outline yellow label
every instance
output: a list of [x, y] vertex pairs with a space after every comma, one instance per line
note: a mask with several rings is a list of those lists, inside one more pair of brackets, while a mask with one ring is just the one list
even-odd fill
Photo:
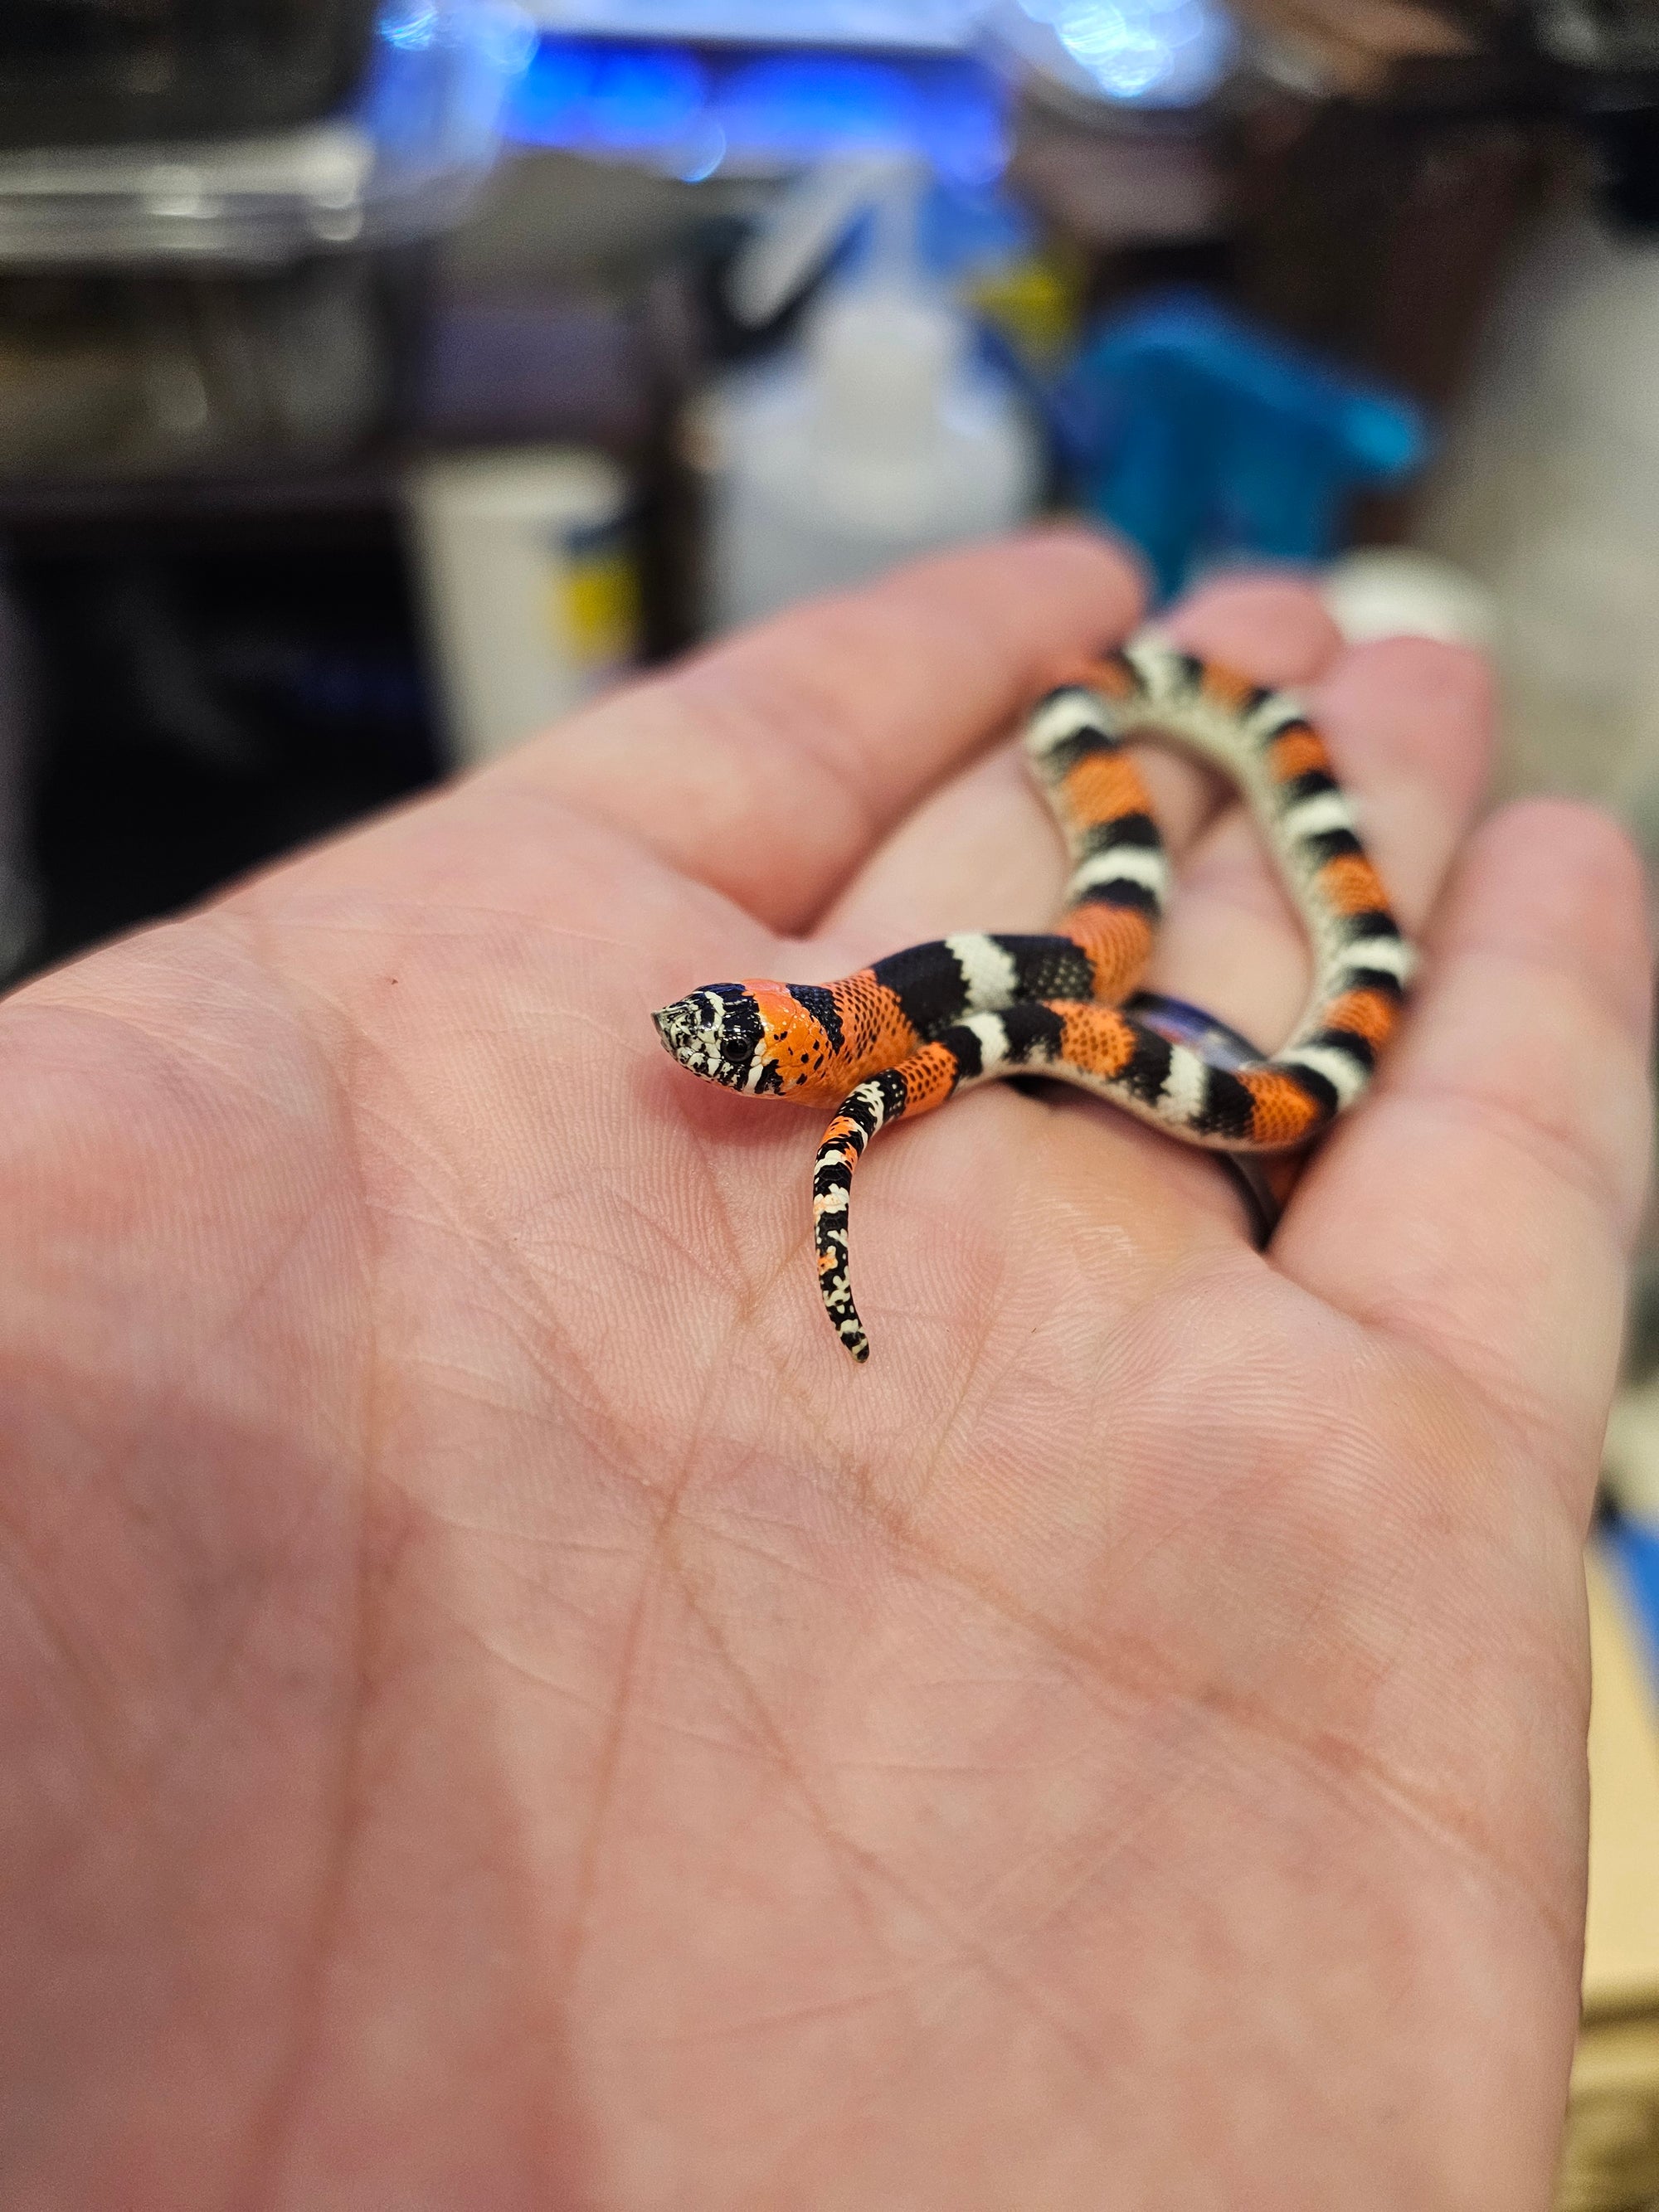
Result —
[[594, 667], [625, 663], [635, 654], [639, 627], [639, 587], [634, 565], [625, 548], [611, 536], [605, 543], [580, 550], [567, 546], [566, 557], [550, 579], [549, 620], [554, 636], [583, 665]]
[[1082, 314], [1084, 291], [1082, 272], [1060, 254], [1036, 253], [969, 283], [966, 297], [982, 315], [1002, 331], [1028, 360], [1041, 362], [1053, 359], [1075, 336]]

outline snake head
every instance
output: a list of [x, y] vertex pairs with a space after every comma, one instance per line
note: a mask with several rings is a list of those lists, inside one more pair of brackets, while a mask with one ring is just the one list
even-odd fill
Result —
[[776, 1085], [765, 1080], [772, 1064], [763, 1050], [767, 1035], [762, 1012], [752, 993], [741, 983], [720, 983], [699, 989], [655, 1013], [653, 1018], [665, 1048], [678, 1062], [698, 1076], [737, 1091], [750, 1093]]

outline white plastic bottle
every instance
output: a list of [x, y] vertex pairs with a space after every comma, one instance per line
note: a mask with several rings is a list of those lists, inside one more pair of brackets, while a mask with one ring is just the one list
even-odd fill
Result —
[[[696, 441], [709, 475], [711, 626], [719, 629], [756, 618], [813, 594], [862, 581], [909, 557], [1007, 529], [1031, 513], [1042, 484], [1039, 439], [1012, 388], [973, 361], [969, 324], [921, 269], [915, 245], [915, 176], [890, 169], [880, 184], [877, 245], [866, 273], [834, 288], [808, 318], [802, 343], [782, 356], [735, 374], [703, 402]], [[805, 202], [805, 230], [823, 244], [821, 210]]]

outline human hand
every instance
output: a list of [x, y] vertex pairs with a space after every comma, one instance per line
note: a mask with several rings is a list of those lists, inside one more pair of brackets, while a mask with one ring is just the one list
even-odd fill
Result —
[[[1131, 573], [1099, 544], [1063, 532], [967, 554], [787, 621], [612, 698], [476, 779], [27, 988], [0, 1011], [0, 1170], [8, 1260], [0, 1336], [6, 1865], [0, 2167], [7, 2202], [30, 2207], [648, 2208], [1537, 2207], [1546, 2204], [1577, 2011], [1584, 1850], [1583, 1535], [1617, 1346], [1625, 1254], [1644, 1180], [1647, 962], [1637, 864], [1607, 823], [1559, 804], [1502, 814], [1451, 860], [1482, 782], [1488, 695], [1467, 656], [1419, 642], [1342, 651], [1307, 592], [1257, 580], [1203, 593], [1178, 625], [1194, 647], [1311, 692], [1403, 922], [1426, 928], [1427, 966], [1374, 1095], [1316, 1158], [1265, 1260], [1217, 1165], [1088, 1100], [988, 1088], [882, 1145], [860, 1175], [856, 1264], [877, 1358], [857, 1370], [823, 1324], [810, 1255], [809, 1174], [821, 1118], [699, 1085], [663, 1055], [649, 1012], [709, 975], [825, 977], [945, 929], [1043, 927], [1062, 874], [1057, 839], [1008, 744], [971, 759], [1061, 665], [1133, 625]], [[1302, 949], [1244, 817], [1182, 761], [1147, 764], [1182, 872], [1155, 978], [1270, 1044], [1297, 1008]]]

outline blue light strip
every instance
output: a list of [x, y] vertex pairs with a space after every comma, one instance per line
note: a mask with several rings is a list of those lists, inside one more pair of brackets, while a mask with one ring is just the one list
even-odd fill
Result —
[[695, 180], [722, 167], [752, 173], [794, 167], [839, 153], [875, 151], [918, 155], [948, 182], [977, 186], [995, 179], [1006, 164], [1010, 136], [1006, 93], [991, 74], [972, 61], [953, 57], [867, 58], [846, 54], [711, 50], [631, 41], [544, 37], [514, 98], [507, 122], [507, 136], [518, 143], [636, 160]]
[[532, 15], [546, 33], [558, 35], [769, 47], [853, 48], [862, 52], [963, 52], [972, 39], [985, 0], [526, 0]]

